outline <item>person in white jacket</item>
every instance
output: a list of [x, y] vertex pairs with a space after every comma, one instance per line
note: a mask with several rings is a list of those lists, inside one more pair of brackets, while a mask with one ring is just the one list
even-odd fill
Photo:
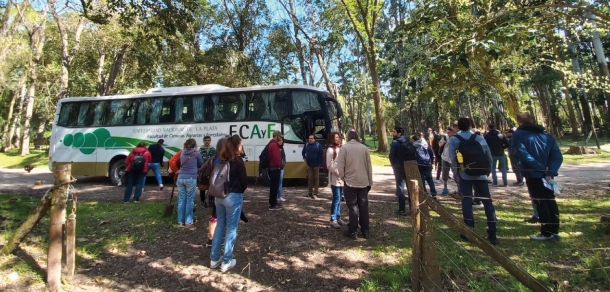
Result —
[[343, 182], [339, 177], [339, 172], [337, 166], [337, 159], [341, 145], [341, 139], [339, 133], [333, 132], [328, 135], [327, 142], [327, 147], [325, 157], [328, 170], [328, 177], [332, 192], [332, 201], [330, 209], [330, 226], [337, 229], [343, 226], [348, 224], [340, 218], [340, 213], [341, 197], [343, 186]]

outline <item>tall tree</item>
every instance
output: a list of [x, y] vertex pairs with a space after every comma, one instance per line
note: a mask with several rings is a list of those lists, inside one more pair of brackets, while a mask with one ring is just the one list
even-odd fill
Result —
[[376, 123], [376, 127], [379, 144], [378, 149], [379, 152], [387, 152], [389, 149], [387, 138], [387, 132], [381, 98], [380, 85], [377, 63], [377, 49], [376, 34], [378, 22], [383, 5], [382, 0], [340, 0], [356, 34], [358, 39], [362, 46], [366, 56], [373, 87], [372, 92], [374, 104]]

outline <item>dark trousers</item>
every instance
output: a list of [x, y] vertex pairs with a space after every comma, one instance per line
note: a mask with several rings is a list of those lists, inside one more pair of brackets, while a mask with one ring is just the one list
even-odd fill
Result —
[[358, 225], [360, 225], [360, 231], [369, 230], [369, 220], [368, 197], [368, 193], [370, 190], [370, 186], [363, 188], [357, 188], [351, 187], [346, 184], [344, 186], [344, 193], [345, 201], [349, 211], [349, 218], [348, 231], [352, 233], [358, 231]]
[[422, 185], [424, 192], [428, 191], [426, 189], [426, 183], [428, 183], [430, 190], [431, 195], [435, 197], [437, 195], [437, 191], [436, 191], [432, 174], [432, 166], [418, 166], [421, 176], [422, 181]]
[[554, 192], [544, 186], [541, 178], [525, 178], [526, 184], [531, 198], [536, 206], [538, 212], [539, 220], [541, 224], [541, 234], [548, 236], [559, 233], [559, 212], [557, 202], [556, 203]]
[[489, 238], [493, 239], [496, 238], [496, 222], [497, 220], [492, 200], [490, 194], [488, 184], [486, 180], [467, 180], [460, 177], [459, 185], [463, 195], [462, 204], [462, 210], [465, 224], [474, 229], [474, 219], [472, 203], [473, 199], [473, 188], [477, 190], [478, 196], [482, 201], [487, 219], [487, 231]]
[[511, 166], [512, 170], [516, 177], [518, 183], [519, 182], [523, 182], [523, 177], [515, 162], [516, 162], [518, 158], [516, 157], [510, 157]]
[[270, 180], [270, 192], [269, 203], [272, 207], [277, 205], [277, 197], [279, 188], [281, 171], [280, 169], [270, 169], [269, 168], [268, 173]]
[[442, 159], [440, 155], [436, 153], [435, 154], [435, 159], [436, 175], [436, 180], [439, 180], [441, 176], [442, 170]]
[[124, 193], [124, 197], [123, 201], [128, 203], [131, 197], [134, 184], [135, 186], [134, 201], [138, 201], [142, 193], [143, 183], [146, 177], [146, 173], [140, 173], [126, 172], [125, 174], [127, 177], [127, 183], [126, 188]]
[[[395, 176], [396, 189], [396, 193], [395, 193], [398, 198], [399, 208], [398, 207], [399, 212], [402, 211], [406, 211], [406, 207], [408, 191], [406, 187], [406, 177], [405, 173], [404, 168], [397, 167], [393, 167], [393, 171]], [[408, 200], [410, 210], [410, 199], [409, 202]]]

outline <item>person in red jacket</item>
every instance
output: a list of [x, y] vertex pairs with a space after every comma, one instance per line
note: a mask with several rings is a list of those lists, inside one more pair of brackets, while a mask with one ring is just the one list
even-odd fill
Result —
[[270, 206], [268, 210], [273, 211], [282, 209], [282, 204], [277, 202], [277, 197], [279, 188], [280, 178], [282, 166], [282, 161], [281, 150], [278, 141], [284, 137], [280, 131], [273, 131], [273, 137], [268, 146], [269, 166], [268, 174], [270, 179], [270, 195], [269, 202]]
[[128, 203], [131, 197], [133, 186], [135, 185], [134, 203], [138, 203], [142, 192], [143, 182], [148, 171], [148, 165], [152, 159], [150, 152], [147, 150], [145, 142], [140, 142], [128, 156], [125, 161], [127, 165], [126, 169], [127, 183], [123, 199], [124, 203]]

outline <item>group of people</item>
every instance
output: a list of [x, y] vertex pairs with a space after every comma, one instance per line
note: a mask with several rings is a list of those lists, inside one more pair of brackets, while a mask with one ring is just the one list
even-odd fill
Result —
[[[525, 221], [532, 223], [539, 222], [541, 226], [540, 233], [529, 237], [533, 240], [559, 241], [559, 212], [555, 198], [554, 190], [545, 186], [557, 175], [563, 160], [562, 155], [554, 138], [544, 130], [542, 126], [536, 124], [528, 113], [522, 113], [517, 116], [518, 129], [508, 129], [503, 135], [492, 123], [484, 133], [472, 129], [472, 121], [468, 118], [461, 118], [448, 127], [444, 135], [437, 135], [429, 128], [429, 142], [419, 134], [413, 135], [408, 142], [401, 127], [396, 127], [393, 132], [394, 139], [389, 156], [396, 180], [396, 195], [398, 199], [398, 215], [410, 214], [406, 206], [408, 192], [405, 188], [405, 180], [404, 161], [417, 161], [424, 186], [428, 183], [431, 195], [436, 198], [436, 192], [431, 172], [434, 164], [437, 168], [437, 181], [442, 175], [443, 187], [442, 195], [450, 194], [447, 186], [450, 170], [457, 185], [457, 192], [462, 196], [462, 211], [465, 224], [474, 229], [473, 206], [480, 206], [484, 208], [487, 219], [487, 230], [489, 243], [498, 244], [496, 215], [488, 184], [488, 177], [491, 172], [491, 185], [499, 187], [508, 187], [506, 149], [516, 178], [513, 186], [522, 186], [525, 180], [534, 210], [534, 215]], [[499, 183], [496, 171], [498, 167], [502, 175], [502, 184]]]

